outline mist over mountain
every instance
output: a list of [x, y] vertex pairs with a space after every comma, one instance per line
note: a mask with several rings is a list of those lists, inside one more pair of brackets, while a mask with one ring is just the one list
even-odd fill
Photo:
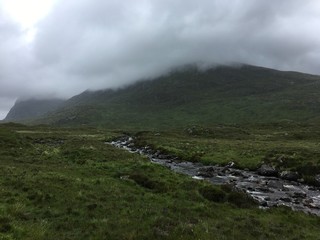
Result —
[[82, 125], [99, 126], [114, 128], [173, 128], [196, 124], [209, 125], [215, 123], [227, 123], [231, 124], [244, 123], [255, 123], [285, 121], [312, 121], [320, 117], [320, 76], [293, 72], [286, 72], [260, 67], [245, 65], [235, 67], [221, 66], [204, 70], [192, 65], [175, 70], [160, 77], [150, 80], [142, 80], [136, 83], [117, 90], [86, 91], [69, 99], [53, 111], [36, 119], [35, 123], [45, 123], [66, 126], [78, 126]]
[[[35, 4], [20, 0], [2, 0], [0, 12], [0, 37], [1, 41], [0, 52], [0, 116], [4, 116], [16, 99], [22, 97], [47, 96], [68, 98], [87, 89], [96, 90], [111, 88], [115, 89], [135, 82], [140, 79], [151, 79], [159, 76], [174, 67], [197, 62], [208, 66], [226, 64], [237, 62], [268, 67], [280, 70], [292, 70], [320, 74], [320, 36], [316, 30], [320, 24], [320, 2], [315, 0], [282, 0], [281, 2], [257, 0], [235, 0], [231, 2], [219, 0], [148, 0], [136, 1], [98, 0], [94, 1], [84, 0], [45, 0]], [[42, 5], [48, 5], [48, 8], [41, 10]], [[18, 5], [15, 1], [22, 1]], [[44, 4], [49, 1], [53, 4]]]

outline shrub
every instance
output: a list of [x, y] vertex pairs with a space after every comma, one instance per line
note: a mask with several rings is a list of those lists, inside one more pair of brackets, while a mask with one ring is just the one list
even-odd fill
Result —
[[147, 176], [141, 173], [134, 173], [132, 174], [128, 177], [137, 183], [137, 184], [145, 188], [156, 191], [157, 192], [165, 192], [166, 190], [166, 186], [161, 182], [156, 181], [151, 179]]
[[5, 233], [9, 232], [12, 228], [11, 224], [10, 223], [10, 219], [6, 217], [1, 217], [0, 220], [0, 231], [1, 233]]
[[206, 187], [202, 187], [199, 191], [202, 196], [208, 200], [215, 202], [224, 202], [226, 199], [226, 193], [220, 189], [216, 187], [212, 186], [204, 186]]
[[246, 208], [250, 207], [255, 206], [257, 205], [256, 201], [246, 194], [247, 193], [233, 191], [228, 194], [228, 202], [229, 202], [237, 206], [238, 207], [242, 208]]

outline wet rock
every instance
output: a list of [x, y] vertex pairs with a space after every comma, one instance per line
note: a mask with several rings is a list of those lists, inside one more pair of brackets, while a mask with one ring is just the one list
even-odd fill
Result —
[[135, 146], [133, 142], [132, 142], [128, 144], [127, 143], [127, 147], [131, 148]]
[[153, 152], [153, 157], [156, 158], [158, 158], [161, 153], [158, 149], [154, 154]]
[[273, 180], [269, 180], [271, 181], [267, 182], [267, 186], [273, 188], [278, 189], [282, 189], [284, 188], [283, 183], [282, 183], [279, 181]]
[[312, 203], [307, 206], [311, 207], [309, 208], [320, 209], [320, 207], [317, 205], [313, 203]]
[[252, 176], [251, 175], [248, 179], [249, 182], [256, 183], [258, 184], [262, 182], [261, 181], [259, 178]]
[[304, 183], [306, 181], [302, 178], [301, 178], [297, 180], [297, 182], [302, 183]]
[[269, 165], [265, 164], [263, 164], [257, 171], [259, 175], [266, 176], [278, 176], [278, 171], [276, 169]]
[[227, 168], [231, 168], [236, 166], [237, 165], [233, 162], [229, 162], [225, 167]]
[[309, 186], [308, 189], [310, 191], [317, 191], [318, 189], [317, 188], [313, 186]]
[[266, 193], [271, 192], [272, 192], [269, 188], [263, 187], [257, 187], [256, 189], [259, 191]]
[[244, 177], [245, 177], [244, 174], [240, 171], [232, 171], [230, 172], [233, 176]]
[[269, 197], [265, 197], [264, 200], [266, 201], [270, 201], [272, 199]]
[[313, 199], [307, 199], [303, 201], [303, 205], [309, 207], [310, 208], [319, 209], [319, 206], [318, 205], [314, 203]]
[[160, 159], [170, 159], [173, 158], [169, 155], [163, 154], [159, 154], [158, 157]]
[[306, 205], [308, 205], [313, 203], [314, 202], [313, 199], [309, 198], [310, 199], [306, 199], [302, 202]]
[[291, 199], [288, 197], [283, 197], [279, 199], [283, 201], [286, 202], [291, 202]]
[[254, 188], [252, 187], [248, 187], [247, 190], [250, 191], [254, 191]]
[[208, 167], [204, 168], [200, 168], [198, 173], [198, 177], [199, 176], [210, 178], [214, 176], [215, 176], [215, 169], [212, 167]]
[[296, 172], [288, 171], [284, 171], [280, 173], [280, 177], [283, 179], [293, 181], [297, 181], [299, 178], [299, 174]]
[[300, 204], [301, 203], [301, 199], [297, 198], [298, 199], [294, 199], [293, 202], [296, 204]]
[[275, 160], [278, 161], [279, 163], [283, 163], [285, 159], [285, 157], [286, 156], [282, 155], [280, 156]]
[[292, 196], [294, 198], [305, 198], [306, 197], [306, 193], [302, 192], [294, 192]]
[[148, 148], [144, 150], [146, 154], [153, 154], [155, 152], [151, 149], [148, 149]]
[[228, 168], [224, 168], [220, 171], [223, 173], [230, 173], [230, 169]]
[[320, 187], [320, 174], [319, 174], [315, 176], [315, 180], [318, 186], [319, 185]]

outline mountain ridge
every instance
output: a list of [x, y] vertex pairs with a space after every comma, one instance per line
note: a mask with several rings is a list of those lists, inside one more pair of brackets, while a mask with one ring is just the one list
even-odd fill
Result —
[[62, 126], [87, 125], [115, 128], [174, 128], [197, 124], [206, 125], [218, 123], [226, 123], [230, 124], [247, 123], [274, 122], [286, 120], [295, 121], [309, 121], [320, 117], [320, 96], [320, 76], [289, 71], [281, 71], [267, 68], [248, 65], [236, 66], [220, 66], [203, 70], [193, 66], [186, 68], [174, 70], [169, 73], [151, 80], [142, 80], [117, 90], [86, 91], [67, 100], [57, 109], [38, 119], [33, 123], [44, 123]]
[[42, 99], [30, 98], [28, 99], [18, 99], [3, 120], [3, 122], [21, 122], [30, 121], [43, 115], [51, 111], [53, 111], [60, 107], [65, 101], [65, 100], [55, 98], [51, 99]]

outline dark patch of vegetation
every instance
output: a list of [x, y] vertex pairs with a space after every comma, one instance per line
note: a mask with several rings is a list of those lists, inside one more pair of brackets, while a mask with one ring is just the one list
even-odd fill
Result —
[[201, 195], [205, 198], [210, 201], [217, 202], [228, 202], [238, 207], [242, 208], [246, 208], [253, 207], [258, 205], [256, 201], [255, 201], [249, 196], [245, 193], [234, 190], [229, 186], [228, 185], [216, 186], [211, 185], [207, 185], [207, 186], [202, 187], [199, 191]]
[[133, 180], [139, 185], [143, 187], [148, 189], [158, 191], [156, 192], [161, 192], [165, 191], [165, 187], [164, 184], [158, 181], [154, 180], [147, 176], [141, 173], [137, 173], [137, 172], [130, 175], [129, 178]]
[[255, 201], [249, 196], [245, 193], [237, 191], [233, 191], [229, 193], [227, 198], [229, 202], [233, 204], [238, 207], [242, 208], [246, 208], [256, 206], [259, 204]]
[[219, 188], [220, 187], [216, 187], [209, 185], [211, 186], [206, 186], [200, 189], [199, 191], [203, 197], [211, 201], [216, 202], [225, 202], [226, 198], [226, 193]]

